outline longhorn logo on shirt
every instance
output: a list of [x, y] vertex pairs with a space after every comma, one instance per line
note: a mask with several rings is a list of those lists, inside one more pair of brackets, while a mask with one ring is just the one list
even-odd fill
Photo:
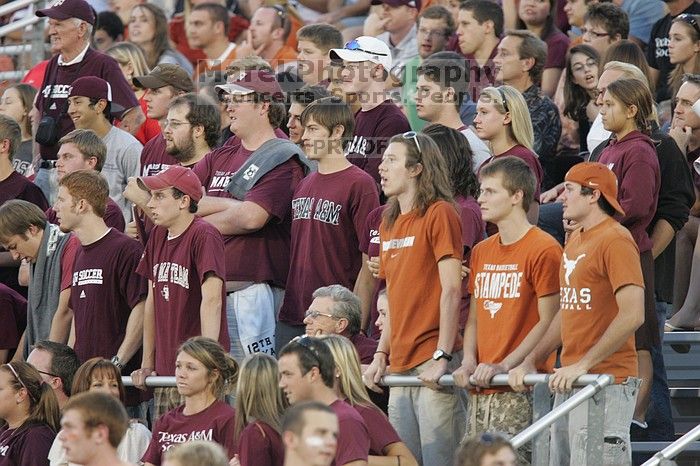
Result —
[[564, 260], [565, 276], [565, 281], [567, 286], [570, 286], [570, 277], [579, 261], [586, 256], [586, 254], [582, 254], [578, 256], [575, 260], [569, 260], [565, 252], [563, 255]]
[[254, 164], [251, 164], [244, 173], [243, 178], [248, 181], [252, 179], [255, 175], [259, 169], [259, 167]]
[[484, 301], [484, 308], [489, 312], [492, 319], [494, 319], [497, 312], [502, 308], [503, 304], [501, 303], [489, 300]]

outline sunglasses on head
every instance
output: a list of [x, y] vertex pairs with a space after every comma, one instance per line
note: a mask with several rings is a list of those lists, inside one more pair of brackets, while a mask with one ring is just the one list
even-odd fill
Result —
[[420, 155], [422, 155], [422, 151], [417, 137], [417, 132], [413, 131], [410, 131], [403, 133], [402, 136], [405, 139], [412, 139], [416, 146]]
[[497, 89], [499, 93], [502, 100], [503, 106], [506, 112], [509, 112], [509, 109], [505, 93], [501, 86], [497, 88]]
[[363, 49], [357, 40], [353, 40], [351, 41], [346, 43], [344, 47], [345, 49], [349, 50], [358, 51], [374, 55], [381, 56], [388, 56], [388, 54], [374, 51], [371, 51]]
[[678, 16], [676, 17], [679, 19], [684, 22], [691, 25], [699, 36], [700, 34], [700, 26], [695, 18], [692, 14], [685, 13]]

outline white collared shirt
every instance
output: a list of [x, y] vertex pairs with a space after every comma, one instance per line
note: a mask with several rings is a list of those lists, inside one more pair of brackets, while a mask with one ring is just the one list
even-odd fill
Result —
[[81, 53], [77, 55], [74, 59], [68, 62], [64, 62], [63, 59], [62, 55], [59, 55], [58, 60], [58, 66], [68, 66], [76, 64], [82, 61], [86, 53], [90, 46], [90, 45], [89, 41], [88, 43]]

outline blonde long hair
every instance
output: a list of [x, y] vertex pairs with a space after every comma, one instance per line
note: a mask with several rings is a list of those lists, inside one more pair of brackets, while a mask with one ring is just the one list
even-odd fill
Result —
[[104, 52], [115, 59], [120, 65], [125, 66], [131, 64], [135, 76], [144, 76], [151, 72], [141, 47], [129, 42], [121, 42], [112, 46]]
[[229, 393], [231, 389], [237, 382], [239, 370], [238, 364], [229, 353], [225, 352], [219, 343], [211, 338], [200, 336], [190, 338], [179, 347], [177, 353], [183, 352], [202, 363], [208, 371], [209, 375], [214, 374], [217, 376], [212, 380], [210, 389], [213, 395], [218, 399], [222, 399], [224, 395]]
[[[507, 128], [507, 130], [514, 141], [530, 150], [534, 153], [534, 133], [529, 110], [526, 101], [520, 92], [512, 86], [504, 85], [498, 88], [492, 87], [485, 88], [481, 93], [479, 99], [483, 99], [487, 103], [491, 103], [498, 112], [504, 115], [509, 112], [511, 117], [511, 121]], [[505, 103], [503, 97], [503, 96], [505, 96]]]
[[[668, 83], [672, 93], [671, 96], [674, 99], [683, 81], [683, 76], [687, 73], [684, 70], [683, 63], [678, 63], [669, 75], [668, 78]], [[692, 40], [696, 45], [700, 40], [700, 31], [684, 18], [687, 18], [681, 14], [672, 21], [672, 24], [682, 24]], [[692, 59], [693, 63], [693, 69], [688, 73], [693, 74], [700, 73], [700, 53], [696, 53]], [[695, 25], [700, 25], [700, 15], [689, 15], [695, 23]]]
[[264, 422], [269, 425], [278, 432], [281, 432], [280, 420], [287, 406], [286, 400], [278, 386], [278, 367], [276, 359], [264, 353], [255, 353], [248, 356], [242, 363], [238, 380], [236, 395], [236, 410], [234, 438], [238, 439], [242, 431], [248, 424], [257, 420]]
[[359, 356], [353, 344], [346, 338], [340, 335], [324, 335], [319, 338], [327, 345], [331, 352], [336, 366], [336, 375], [338, 387], [341, 395], [346, 398], [351, 405], [360, 405], [379, 409], [370, 399], [362, 379]]

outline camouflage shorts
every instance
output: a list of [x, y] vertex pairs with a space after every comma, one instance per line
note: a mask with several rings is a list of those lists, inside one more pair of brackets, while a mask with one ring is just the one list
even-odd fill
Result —
[[152, 418], [153, 420], [157, 420], [161, 416], [167, 412], [184, 403], [184, 398], [178, 392], [176, 387], [159, 387], [154, 389], [153, 393], [154, 407], [154, 412]]
[[[467, 437], [473, 437], [478, 436], [485, 432], [500, 433], [508, 437], [514, 436], [532, 424], [532, 397], [530, 393], [501, 392], [490, 394], [471, 394], [468, 406], [469, 411]], [[518, 464], [523, 465], [529, 465], [531, 461], [531, 447], [529, 443], [517, 450]]]

